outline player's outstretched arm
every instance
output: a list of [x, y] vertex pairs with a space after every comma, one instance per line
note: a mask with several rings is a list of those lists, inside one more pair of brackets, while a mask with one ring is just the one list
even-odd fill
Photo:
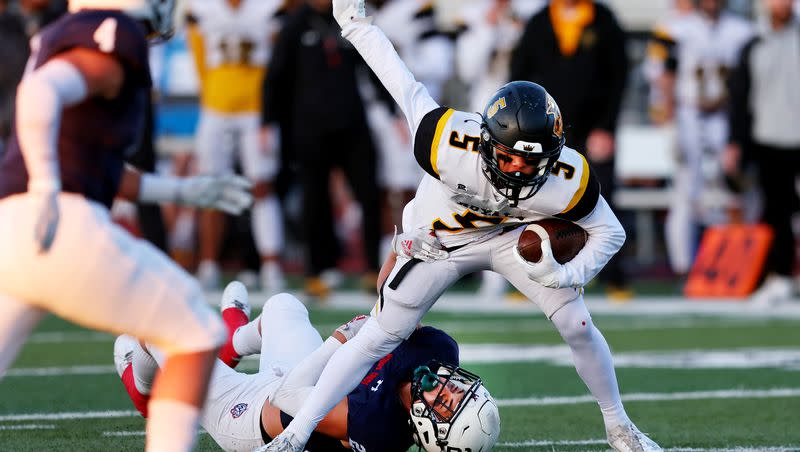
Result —
[[93, 96], [116, 97], [124, 78], [121, 64], [111, 56], [90, 49], [76, 48], [62, 53], [47, 62], [24, 77], [18, 88], [16, 107], [16, 119], [19, 143], [29, 177], [28, 192], [41, 197], [41, 207], [34, 233], [40, 252], [47, 252], [54, 239], [59, 219], [59, 213], [56, 195], [61, 189], [59, 165], [57, 155], [57, 139], [63, 109]]
[[253, 197], [250, 191], [252, 183], [246, 179], [232, 174], [214, 176], [210, 175], [201, 175], [182, 178], [151, 173], [141, 173], [128, 165], [125, 169], [118, 195], [126, 199], [148, 203], [174, 203], [194, 207], [217, 209], [233, 215], [239, 215], [253, 203]]
[[430, 96], [425, 86], [416, 80], [381, 29], [371, 23], [371, 18], [366, 17], [364, 0], [333, 0], [333, 15], [342, 28], [342, 36], [352, 43], [400, 107], [405, 115], [411, 130], [414, 134], [424, 115], [439, 106]]

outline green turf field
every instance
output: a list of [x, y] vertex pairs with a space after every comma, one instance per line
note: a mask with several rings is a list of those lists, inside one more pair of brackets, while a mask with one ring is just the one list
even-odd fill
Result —
[[[666, 449], [689, 451], [726, 450], [800, 451], [800, 319], [687, 314], [593, 315], [611, 346], [618, 366], [618, 379], [629, 415]], [[0, 386], [0, 451], [142, 451], [144, 421], [135, 414], [112, 366], [112, 336], [82, 330], [52, 317], [39, 326]], [[547, 451], [608, 450], [599, 410], [573, 369], [568, 350], [546, 320], [532, 312], [491, 313], [433, 312], [425, 320], [446, 330], [460, 342], [465, 366], [482, 376], [501, 407], [502, 429], [498, 450]], [[352, 316], [353, 310], [312, 308], [312, 319], [324, 335]], [[199, 450], [219, 450], [207, 435], [201, 434]], [[243, 362], [243, 370], [254, 370], [256, 361]]]

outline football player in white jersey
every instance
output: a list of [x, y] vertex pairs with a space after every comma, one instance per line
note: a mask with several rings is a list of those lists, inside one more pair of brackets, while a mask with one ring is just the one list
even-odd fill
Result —
[[[415, 140], [414, 151], [419, 164], [426, 172], [414, 200], [405, 210], [403, 222], [404, 232], [396, 241], [397, 260], [380, 290], [380, 296], [371, 317], [355, 337], [334, 353], [315, 387], [289, 427], [267, 447], [266, 451], [301, 451], [316, 423], [357, 383], [373, 363], [407, 337], [442, 293], [462, 276], [479, 270], [492, 270], [501, 274], [545, 313], [571, 349], [578, 374], [599, 403], [611, 447], [621, 451], [658, 451], [662, 448], [637, 429], [623, 408], [608, 344], [594, 324], [584, 302], [582, 288], [620, 248], [625, 239], [625, 231], [601, 195], [588, 163], [579, 152], [565, 147], [562, 117], [555, 101], [541, 86], [528, 82], [512, 82], [500, 88], [489, 101], [482, 115], [440, 107], [428, 94], [425, 86], [415, 80], [380, 29], [366, 17], [363, 0], [333, 0], [333, 13], [345, 37], [355, 46], [404, 112]], [[555, 262], [548, 240], [543, 236], [541, 262], [532, 264], [521, 259], [515, 248], [524, 224], [551, 216], [573, 221], [590, 234], [585, 246], [573, 260], [563, 265]]]
[[697, 232], [701, 226], [728, 222], [729, 218], [718, 196], [712, 198], [711, 194], [725, 195], [719, 157], [728, 139], [727, 98], [727, 75], [736, 64], [741, 48], [752, 38], [754, 31], [752, 24], [733, 14], [723, 11], [725, 0], [696, 0], [697, 7], [694, 12], [678, 16], [656, 28], [651, 57], [657, 63], [649, 62], [651, 81], [663, 91], [663, 101], [673, 103], [662, 108], [660, 121], [669, 121], [673, 114], [678, 133], [679, 167], [673, 181], [674, 193], [665, 226], [666, 240], [671, 266], [676, 274], [685, 275], [690, 269], [697, 243]]
[[[255, 201], [251, 212], [253, 237], [261, 260], [260, 282], [264, 290], [278, 292], [284, 287], [284, 279], [280, 264], [283, 239], [283, 227], [281, 209], [273, 184], [279, 168], [279, 151], [278, 132], [270, 129], [260, 136], [261, 89], [272, 46], [272, 39], [277, 30], [277, 20], [274, 16], [281, 6], [281, 0], [192, 0], [189, 4], [189, 37], [200, 81], [201, 114], [196, 137], [196, 152], [198, 171], [205, 174], [223, 174], [232, 172], [237, 150], [243, 173], [254, 185]], [[198, 277], [206, 288], [218, 287], [220, 276], [218, 260], [222, 230], [222, 217], [218, 212], [201, 212], [200, 229], [200, 259]]]
[[140, 140], [152, 84], [148, 61], [148, 37], [161, 40], [172, 34], [174, 0], [69, 0], [70, 12], [44, 28], [32, 39], [32, 53], [25, 76], [18, 87], [15, 131], [0, 162], [0, 377], [5, 372], [37, 323], [49, 312], [86, 327], [117, 333], [125, 332], [158, 344], [169, 357], [154, 386], [146, 439], [146, 451], [191, 451], [216, 351], [225, 339], [223, 322], [206, 304], [201, 289], [195, 280], [155, 247], [134, 237], [110, 219], [109, 210], [116, 196], [147, 202], [179, 202], [201, 208], [217, 208], [238, 214], [252, 202], [249, 182], [235, 176], [202, 176], [181, 180], [155, 175], [142, 175], [125, 166], [125, 161]]

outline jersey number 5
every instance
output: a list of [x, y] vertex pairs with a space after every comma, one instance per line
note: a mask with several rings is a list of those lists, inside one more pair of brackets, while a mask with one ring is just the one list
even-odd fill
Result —
[[117, 27], [117, 22], [116, 18], [109, 17], [102, 22], [95, 31], [93, 35], [93, 39], [98, 45], [99, 50], [106, 53], [109, 53], [113, 51], [115, 46], [116, 31]]

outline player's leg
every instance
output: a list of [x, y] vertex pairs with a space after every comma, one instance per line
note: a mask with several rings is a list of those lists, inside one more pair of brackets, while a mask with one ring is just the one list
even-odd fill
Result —
[[[197, 168], [199, 174], [219, 174], [232, 171], [233, 136], [227, 128], [227, 118], [203, 108], [196, 134], [195, 145]], [[197, 276], [204, 289], [215, 289], [219, 286], [221, 277], [218, 261], [224, 225], [224, 217], [221, 212], [205, 209], [199, 211], [199, 262]]]
[[220, 303], [220, 309], [223, 321], [227, 327], [228, 339], [224, 345], [220, 348], [218, 355], [219, 359], [231, 368], [235, 368], [243, 355], [236, 350], [234, 338], [238, 330], [247, 325], [249, 322], [250, 311], [249, 296], [246, 287], [240, 281], [232, 281], [226, 287], [223, 293]]
[[400, 342], [411, 334], [420, 320], [442, 293], [454, 282], [463, 275], [458, 264], [454, 261], [458, 259], [451, 254], [451, 260], [443, 260], [427, 263], [415, 260], [398, 259], [382, 288], [380, 298], [373, 311], [373, 315], [355, 336], [340, 347], [331, 357], [306, 401], [281, 438], [294, 438], [296, 442], [305, 443], [319, 421], [347, 394], [356, 386], [374, 362], [392, 351]]
[[254, 201], [251, 211], [253, 237], [262, 261], [260, 276], [262, 289], [271, 293], [279, 292], [286, 286], [281, 266], [281, 256], [284, 238], [282, 210], [273, 183], [279, 169], [280, 157], [280, 145], [278, 129], [273, 130], [267, 143], [268, 149], [263, 149], [259, 134], [259, 119], [257, 115], [244, 115], [237, 118], [241, 134], [241, 156], [244, 175], [254, 183], [253, 191]]
[[[63, 266], [70, 262], [69, 286], [54, 284], [49, 298], [60, 302], [49, 306], [54, 313], [83, 325], [114, 332], [125, 332], [157, 345], [168, 356], [153, 386], [151, 401], [148, 406], [147, 450], [189, 450], [196, 440], [196, 429], [217, 347], [225, 340], [224, 327], [217, 314], [206, 305], [202, 291], [193, 278], [147, 242], [135, 239], [124, 230], [110, 221], [107, 211], [76, 196], [63, 195], [58, 198], [64, 215], [58, 229], [64, 241], [50, 250], [56, 254], [51, 264], [57, 267], [42, 269], [53, 274], [64, 274]], [[81, 260], [91, 265], [74, 266], [74, 256], [81, 256]]]
[[146, 350], [142, 347], [137, 339], [129, 335], [119, 335], [115, 341], [113, 354], [115, 367], [128, 395], [135, 407], [143, 417], [148, 418], [147, 404], [149, 404], [153, 385], [158, 367], [156, 359]]
[[[606, 340], [594, 324], [583, 300], [582, 289], [574, 288], [550, 289], [531, 281], [519, 268], [512, 251], [517, 242], [521, 228], [490, 240], [493, 252], [492, 262], [494, 270], [503, 275], [523, 294], [538, 305], [551, 321], [571, 350], [576, 371], [598, 402], [604, 419], [605, 426], [611, 442], [612, 432], [627, 441], [635, 429], [627, 415], [622, 404], [610, 350]], [[642, 438], [633, 438], [643, 445], [650, 440], [639, 432]], [[634, 450], [659, 450], [646, 448]]]
[[44, 311], [14, 298], [0, 293], [0, 378], [1, 380], [30, 334], [32, 330], [44, 315]]

